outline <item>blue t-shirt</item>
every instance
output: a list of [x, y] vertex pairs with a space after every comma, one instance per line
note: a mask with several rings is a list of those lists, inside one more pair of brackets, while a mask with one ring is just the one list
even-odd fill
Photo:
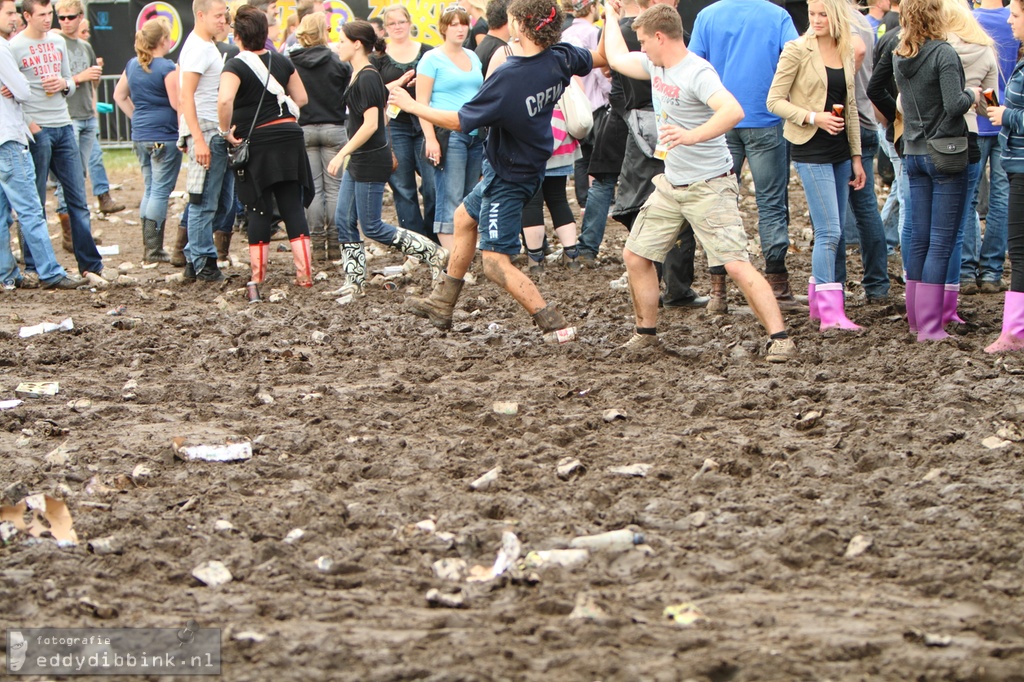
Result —
[[165, 77], [175, 70], [175, 64], [166, 58], [158, 57], [151, 62], [148, 73], [139, 64], [137, 58], [132, 58], [125, 67], [125, 73], [134, 110], [132, 118], [132, 140], [140, 142], [153, 142], [176, 143], [178, 136], [178, 113], [171, 107], [165, 85]]
[[417, 74], [426, 76], [434, 80], [429, 106], [436, 109], [448, 111], [457, 111], [476, 95], [483, 83], [483, 76], [480, 60], [474, 52], [463, 48], [470, 60], [471, 66], [470, 71], [463, 71], [438, 47], [424, 55], [417, 66]]
[[777, 126], [781, 119], [767, 111], [766, 100], [785, 43], [797, 38], [798, 34], [789, 13], [773, 3], [762, 0], [721, 0], [702, 9], [697, 15], [688, 49], [709, 62], [719, 74], [723, 83], [744, 109], [745, 117], [736, 128], [759, 128]]
[[553, 137], [551, 129], [551, 114], [572, 76], [588, 74], [593, 66], [590, 51], [571, 45], [560, 42], [532, 57], [512, 56], [492, 73], [474, 98], [459, 110], [461, 129], [465, 132], [484, 127], [490, 127], [485, 150], [486, 157], [498, 176], [510, 182], [532, 180], [543, 174], [553, 148]]
[[[998, 74], [998, 90], [999, 102], [1003, 103], [1006, 82], [1015, 67], [1017, 54], [1020, 44], [1013, 36], [1012, 30], [1007, 22], [1010, 12], [1008, 7], [1000, 9], [974, 9], [974, 15], [988, 35], [993, 38], [997, 52]], [[1000, 128], [992, 125], [986, 117], [978, 116], [979, 135], [986, 136], [992, 136], [999, 134]]]

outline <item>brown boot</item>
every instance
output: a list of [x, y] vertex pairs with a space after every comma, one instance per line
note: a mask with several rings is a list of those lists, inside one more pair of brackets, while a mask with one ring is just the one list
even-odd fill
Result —
[[796, 312], [807, 312], [808, 307], [795, 299], [790, 288], [788, 273], [774, 273], [765, 275], [766, 280], [770, 285], [774, 296], [779, 306], [780, 310]]
[[164, 237], [162, 225], [151, 219], [143, 219], [144, 258], [143, 256], [143, 263], [152, 263], [169, 262], [170, 259], [169, 255], [163, 248]]
[[707, 312], [715, 314], [723, 314], [728, 313], [727, 292], [727, 275], [723, 274], [711, 274], [711, 283], [710, 300], [706, 306]]
[[213, 231], [213, 238], [219, 261], [228, 261], [231, 241], [232, 236], [232, 232], [228, 231]]
[[453, 278], [444, 272], [428, 298], [407, 298], [404, 304], [405, 310], [417, 316], [429, 319], [432, 325], [441, 329], [450, 329], [452, 324], [452, 317], [455, 305], [465, 281]]
[[188, 241], [188, 232], [186, 227], [178, 227], [176, 241], [170, 256], [170, 264], [177, 267], [182, 267], [186, 265], [186, 260], [183, 251]]
[[61, 228], [62, 240], [62, 248], [65, 252], [72, 253], [74, 252], [71, 227], [69, 214], [65, 213], [58, 213], [58, 216]]
[[532, 315], [534, 322], [541, 329], [545, 342], [561, 344], [576, 341], [576, 327], [571, 327], [564, 317], [554, 306], [550, 304]]
[[99, 209], [101, 213], [108, 214], [119, 212], [125, 210], [125, 205], [117, 203], [110, 195], [109, 192], [105, 192], [97, 197], [99, 201]]

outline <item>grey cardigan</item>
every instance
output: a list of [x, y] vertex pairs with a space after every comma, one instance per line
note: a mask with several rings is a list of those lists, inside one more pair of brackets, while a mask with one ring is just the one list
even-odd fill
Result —
[[965, 89], [965, 78], [962, 63], [954, 48], [945, 41], [928, 40], [922, 46], [917, 56], [909, 58], [894, 54], [894, 75], [900, 92], [905, 124], [903, 137], [905, 154], [928, 155], [927, 140], [935, 138], [965, 136], [969, 130], [963, 116], [974, 103], [973, 93]]

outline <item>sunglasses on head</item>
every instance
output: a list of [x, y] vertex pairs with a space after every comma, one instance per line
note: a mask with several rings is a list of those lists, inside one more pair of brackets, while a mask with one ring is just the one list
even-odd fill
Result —
[[61, 21], [69, 21], [77, 18], [81, 15], [79, 14], [76, 14], [72, 15], [58, 15], [58, 19]]
[[456, 12], [464, 9], [458, 4], [452, 4], [447, 7], [443, 10], [442, 14], [448, 14], [452, 12]]

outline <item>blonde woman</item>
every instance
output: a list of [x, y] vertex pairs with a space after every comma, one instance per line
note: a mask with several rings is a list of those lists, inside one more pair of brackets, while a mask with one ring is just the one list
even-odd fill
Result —
[[342, 61], [328, 45], [327, 20], [323, 13], [317, 12], [304, 17], [297, 31], [297, 44], [288, 54], [306, 89], [309, 100], [301, 110], [299, 120], [303, 133], [316, 194], [306, 211], [311, 240], [312, 257], [314, 261], [337, 260], [342, 257], [337, 228], [334, 219], [340, 182], [338, 178], [327, 172], [327, 166], [348, 140], [346, 129], [345, 93], [352, 73], [352, 65]]
[[839, 248], [843, 232], [850, 187], [861, 190], [866, 180], [861, 161], [859, 121], [854, 88], [854, 49], [846, 0], [815, 0], [808, 3], [809, 30], [803, 36], [786, 44], [766, 101], [768, 110], [784, 119], [784, 136], [792, 145], [792, 157], [804, 187], [814, 231], [811, 277], [808, 290], [811, 320], [820, 319], [820, 328], [860, 329], [845, 314], [843, 282], [837, 280], [837, 262], [846, 256]]
[[[435, 211], [435, 180], [432, 166], [421, 152], [424, 144], [423, 130], [418, 119], [403, 111], [390, 121], [389, 127], [394, 153], [400, 166], [391, 174], [389, 183], [394, 195], [395, 207], [400, 227], [425, 236], [431, 234]], [[371, 62], [386, 83], [392, 83], [410, 71], [415, 71], [421, 58], [433, 48], [412, 39], [412, 21], [410, 13], [404, 6], [395, 5], [385, 9], [382, 14], [388, 37], [384, 55], [371, 55]], [[417, 196], [417, 172], [421, 180], [420, 190], [423, 200], [422, 213]], [[415, 96], [414, 87], [404, 87], [410, 95]]]
[[[966, 87], [995, 90], [998, 85], [998, 63], [993, 39], [984, 30], [965, 4], [958, 0], [944, 0], [947, 42], [955, 49], [963, 67]], [[981, 154], [978, 142], [978, 110], [972, 106], [964, 116], [968, 129], [968, 141], [969, 163], [967, 171], [967, 199], [964, 204], [955, 241], [946, 273], [943, 302], [943, 325], [953, 322], [963, 323], [957, 314], [963, 243], [968, 221], [973, 225], [976, 218], [974, 199], [981, 173]]]
[[904, 0], [901, 9], [902, 30], [899, 44], [894, 53], [893, 66], [904, 118], [904, 161], [909, 180], [911, 212], [910, 253], [907, 262], [906, 289], [908, 320], [912, 332], [916, 330], [918, 341], [939, 340], [948, 336], [943, 328], [945, 285], [951, 257], [961, 223], [968, 186], [968, 169], [945, 173], [934, 164], [927, 141], [942, 138], [966, 137], [969, 129], [963, 115], [980, 101], [980, 88], [967, 88], [962, 63], [955, 49], [947, 41], [947, 20], [944, 0]]
[[128, 62], [115, 88], [114, 101], [132, 122], [131, 132], [134, 151], [140, 162], [144, 186], [139, 212], [145, 246], [143, 262], [169, 262], [170, 257], [163, 248], [165, 226], [169, 196], [175, 186], [183, 158], [176, 146], [178, 135], [178, 74], [175, 64], [164, 57], [171, 48], [171, 25], [165, 17], [147, 20], [135, 36], [136, 57]]
[[489, 25], [486, 19], [487, 0], [460, 0], [458, 4], [470, 17], [470, 30], [463, 43], [463, 47], [474, 51], [487, 34], [489, 29]]

